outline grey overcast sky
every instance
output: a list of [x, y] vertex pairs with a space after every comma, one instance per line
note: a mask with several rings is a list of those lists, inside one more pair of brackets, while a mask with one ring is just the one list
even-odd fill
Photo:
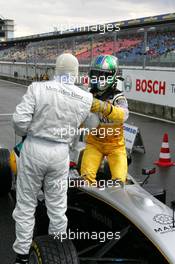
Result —
[[22, 36], [26, 36], [32, 34], [54, 31], [54, 27], [58, 28], [71, 25], [91, 25], [93, 24], [117, 21], [142, 17], [175, 12], [175, 0], [147, 0], [143, 1], [139, 0], [6, 0], [0, 0], [0, 13], [1, 17], [7, 18], [15, 20], [15, 37]]

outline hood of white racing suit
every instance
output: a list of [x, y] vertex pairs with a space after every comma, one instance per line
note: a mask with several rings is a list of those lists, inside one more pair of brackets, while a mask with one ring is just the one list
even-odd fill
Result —
[[55, 73], [56, 76], [64, 76], [70, 80], [71, 80], [71, 82], [75, 83], [75, 82], [78, 77], [79, 63], [76, 57], [73, 55], [69, 53], [66, 53], [59, 55], [56, 60]]

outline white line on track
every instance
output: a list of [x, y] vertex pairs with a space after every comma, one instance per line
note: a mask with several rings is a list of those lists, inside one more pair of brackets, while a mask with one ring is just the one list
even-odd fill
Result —
[[25, 87], [29, 87], [26, 85], [22, 84], [13, 82], [8, 80], [0, 79], [0, 81], [2, 81], [10, 83], [15, 85], [19, 85]]
[[14, 114], [12, 113], [0, 113], [0, 116], [12, 116]]
[[139, 116], [148, 118], [163, 122], [170, 123], [171, 124], [175, 124], [175, 122], [170, 120], [162, 119], [163, 118], [154, 117], [147, 115], [132, 111], [130, 111], [131, 114], [138, 115]]

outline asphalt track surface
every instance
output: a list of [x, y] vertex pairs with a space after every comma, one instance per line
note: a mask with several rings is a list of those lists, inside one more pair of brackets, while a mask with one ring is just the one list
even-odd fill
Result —
[[[140, 181], [141, 181], [145, 178], [141, 174], [141, 169], [145, 167], [154, 167], [153, 162], [158, 159], [160, 149], [163, 135], [166, 131], [169, 136], [169, 141], [171, 152], [171, 157], [175, 162], [175, 125], [148, 118], [130, 114], [128, 122], [129, 123], [139, 127], [142, 136], [146, 151], [146, 153], [136, 152], [132, 153], [133, 161], [129, 168], [129, 173]], [[1, 80], [0, 81], [0, 145], [7, 148], [12, 149], [16, 140], [14, 132], [11, 123], [11, 116], [6, 114], [13, 113], [17, 104], [20, 102], [22, 95], [26, 92], [26, 87], [16, 84]], [[15, 231], [14, 233], [15, 226], [11, 216], [14, 206], [14, 204], [10, 197], [6, 197], [0, 198], [0, 264], [12, 264], [14, 260], [14, 254], [12, 250], [12, 245], [15, 238]], [[166, 190], [167, 197], [166, 202], [169, 206], [172, 200], [175, 200], [175, 166], [168, 168], [160, 168], [156, 167], [157, 170], [155, 175], [151, 176], [149, 182], [152, 186], [164, 189]]]

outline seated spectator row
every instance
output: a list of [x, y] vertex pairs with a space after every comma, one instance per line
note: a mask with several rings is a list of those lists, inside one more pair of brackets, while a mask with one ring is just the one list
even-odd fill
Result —
[[114, 34], [94, 35], [92, 40], [89, 35], [85, 36], [81, 36], [62, 39], [45, 40], [41, 41], [33, 42], [24, 42], [19, 44], [15, 43], [10, 45], [11, 46], [0, 44], [0, 60], [5, 61], [41, 63], [54, 63], [56, 56], [64, 52], [70, 52], [76, 55], [80, 62], [81, 63], [89, 63], [92, 58], [100, 54], [114, 54], [122, 61], [126, 60], [126, 61], [131, 63], [139, 58], [143, 58], [143, 56], [147, 56], [150, 59], [154, 59], [167, 54], [170, 52], [175, 51], [175, 31], [148, 32], [147, 40], [147, 44], [145, 48], [144, 34], [139, 33], [137, 32], [130, 34], [128, 29], [127, 33], [117, 34], [114, 39]]

